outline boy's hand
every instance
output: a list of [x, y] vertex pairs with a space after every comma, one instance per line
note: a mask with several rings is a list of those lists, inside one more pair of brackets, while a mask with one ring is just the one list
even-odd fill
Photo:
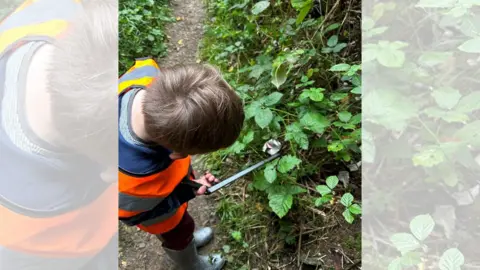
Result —
[[211, 174], [212, 173], [207, 172], [205, 175], [198, 179], [192, 181], [198, 182], [196, 183], [202, 184], [202, 187], [198, 189], [196, 194], [198, 195], [202, 195], [206, 192], [208, 187], [210, 187], [214, 184], [219, 182], [220, 181]]

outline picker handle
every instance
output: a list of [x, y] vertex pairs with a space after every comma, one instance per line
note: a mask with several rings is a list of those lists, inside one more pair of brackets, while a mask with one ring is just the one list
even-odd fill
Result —
[[207, 192], [204, 194], [210, 194], [230, 184], [238, 179], [243, 176], [256, 169], [273, 160], [281, 156], [281, 153], [277, 153], [272, 156], [256, 164], [249, 167], [244, 170], [239, 172], [223, 181], [207, 189]]

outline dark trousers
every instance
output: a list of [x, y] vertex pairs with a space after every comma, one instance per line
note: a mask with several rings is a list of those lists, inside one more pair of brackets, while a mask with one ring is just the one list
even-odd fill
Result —
[[163, 244], [163, 247], [173, 250], [182, 250], [186, 248], [193, 240], [194, 236], [193, 235], [195, 228], [195, 223], [193, 219], [188, 212], [185, 212], [184, 216], [178, 225], [172, 230], [166, 233], [158, 235], [157, 236]]

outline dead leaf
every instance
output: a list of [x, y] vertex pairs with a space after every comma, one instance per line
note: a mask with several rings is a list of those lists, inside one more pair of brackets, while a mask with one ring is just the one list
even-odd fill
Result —
[[344, 188], [348, 188], [349, 184], [350, 176], [348, 171], [340, 171], [338, 174], [338, 179], [343, 183], [344, 187]]
[[433, 217], [436, 223], [443, 227], [445, 235], [447, 239], [451, 239], [455, 230], [456, 218], [455, 209], [453, 206], [449, 205], [445, 205], [441, 206], [437, 206], [435, 207], [435, 211], [433, 215]]
[[477, 185], [469, 189], [458, 192], [453, 193], [452, 196], [457, 202], [459, 206], [469, 205], [473, 204], [477, 196], [479, 195], [480, 191], [480, 185]]

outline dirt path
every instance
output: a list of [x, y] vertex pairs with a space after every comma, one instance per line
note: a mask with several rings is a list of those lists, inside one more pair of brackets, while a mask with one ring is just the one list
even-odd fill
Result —
[[[162, 66], [168, 66], [178, 64], [184, 64], [195, 63], [197, 59], [197, 49], [203, 33], [203, 23], [205, 16], [205, 10], [201, 0], [172, 0], [171, 3], [174, 10], [174, 15], [178, 21], [170, 25], [167, 33], [169, 37], [169, 43], [168, 56], [164, 59], [158, 60]], [[119, 228], [120, 232], [119, 251], [119, 269], [124, 270], [167, 270], [174, 269], [172, 264], [165, 256], [160, 243], [153, 235], [149, 235], [139, 230], [135, 227], [127, 227], [120, 223]], [[215, 216], [215, 208], [213, 200], [206, 197], [199, 197], [190, 202], [188, 211], [194, 217], [197, 227], [202, 226], [212, 226], [216, 223]], [[200, 253], [205, 253], [214, 248], [216, 243], [214, 241], [211, 245], [203, 249]]]

